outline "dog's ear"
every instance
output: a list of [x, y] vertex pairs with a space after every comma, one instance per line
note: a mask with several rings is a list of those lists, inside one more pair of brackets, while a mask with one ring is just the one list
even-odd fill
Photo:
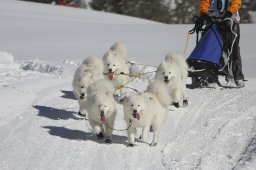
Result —
[[161, 62], [161, 65], [164, 66], [168, 63], [164, 60], [164, 61]]

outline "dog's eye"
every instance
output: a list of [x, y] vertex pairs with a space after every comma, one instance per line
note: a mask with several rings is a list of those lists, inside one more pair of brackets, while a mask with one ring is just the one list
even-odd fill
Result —
[[139, 107], [140, 107], [140, 105], [136, 105]]
[[108, 67], [110, 64], [107, 64]]
[[131, 104], [132, 107], [135, 105]]
[[105, 105], [104, 107], [106, 108], [108, 106]]
[[117, 66], [115, 64], [112, 66]]
[[162, 74], [165, 74], [165, 72], [162, 72]]
[[98, 107], [101, 107], [101, 105], [98, 105]]
[[171, 74], [171, 72], [168, 73]]
[[82, 85], [81, 88], [84, 88]]

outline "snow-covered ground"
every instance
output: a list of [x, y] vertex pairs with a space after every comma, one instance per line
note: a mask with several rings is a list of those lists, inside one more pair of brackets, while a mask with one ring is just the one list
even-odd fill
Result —
[[[256, 35], [255, 33], [256, 25], [241, 25], [241, 51], [243, 59], [243, 68], [247, 80], [245, 89], [189, 89], [189, 107], [177, 109], [172, 108], [160, 133], [159, 141], [157, 147], [150, 147], [147, 143], [143, 143], [138, 140], [134, 148], [126, 147], [127, 141], [127, 135], [125, 131], [114, 131], [113, 141], [110, 145], [98, 142], [89, 125], [88, 121], [77, 116], [78, 104], [73, 95], [71, 85], [74, 72], [80, 62], [88, 56], [96, 54], [101, 57], [106, 50], [116, 41], [121, 41], [127, 44], [130, 59], [142, 64], [157, 66], [168, 52], [184, 52], [187, 35], [187, 31], [193, 27], [192, 25], [167, 25], [139, 19], [111, 14], [57, 6], [10, 0], [0, 0], [0, 129], [0, 170], [46, 169], [51, 170], [87, 169], [94, 170], [141, 169], [145, 170], [168, 169], [201, 169], [205, 170], [216, 169], [241, 169], [252, 170], [256, 169], [256, 77], [255, 73], [256, 60], [254, 52]], [[123, 113], [122, 106], [118, 104], [118, 114], [114, 128], [123, 130], [126, 126], [123, 120]], [[133, 87], [140, 90], [145, 89], [147, 82], [147, 78], [131, 83]], [[194, 47], [195, 37], [191, 37], [186, 54], [186, 58]], [[147, 66], [138, 66], [140, 70], [152, 70]]]

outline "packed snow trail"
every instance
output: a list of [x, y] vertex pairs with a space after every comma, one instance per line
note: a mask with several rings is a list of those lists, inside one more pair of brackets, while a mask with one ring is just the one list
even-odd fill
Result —
[[[19, 116], [19, 118], [12, 120], [9, 124], [1, 126], [0, 133], [4, 140], [1, 141], [1, 169], [56, 169], [57, 166], [60, 169], [96, 169], [102, 167], [98, 169], [134, 169], [138, 167], [148, 169], [152, 168], [155, 169], [161, 167], [161, 160], [159, 156], [155, 157], [155, 155], [160, 154], [160, 148], [150, 148], [148, 144], [138, 143], [139, 146], [131, 149], [126, 147], [126, 132], [115, 132], [113, 144], [109, 145], [97, 141], [96, 137], [92, 132], [90, 127], [88, 121], [77, 116], [78, 104], [72, 95], [71, 86], [72, 78], [67, 79], [62, 79], [58, 82], [50, 79], [45, 79], [36, 84], [42, 89], [36, 93], [31, 106], [27, 106]], [[116, 122], [118, 128], [126, 127], [122, 115], [118, 115], [121, 123]], [[40, 84], [46, 81], [50, 86], [40, 87]], [[141, 162], [141, 159], [149, 160], [146, 162]]]
[[[38, 83], [32, 82], [41, 90], [37, 90], [30, 105], [20, 110], [21, 112], [18, 117], [7, 124], [1, 124], [0, 135], [4, 138], [1, 142], [1, 169], [35, 169], [73, 169], [203, 169], [207, 168], [218, 169], [218, 168], [225, 169], [239, 168], [253, 153], [256, 128], [256, 117], [254, 112], [256, 105], [256, 91], [245, 89], [199, 89], [189, 90], [189, 107], [179, 109], [171, 107], [168, 117], [160, 133], [159, 141], [157, 147], [150, 147], [148, 144], [151, 139], [144, 143], [138, 140], [134, 148], [126, 147], [127, 143], [127, 135], [125, 131], [114, 131], [113, 144], [107, 144], [98, 142], [90, 127], [89, 122], [85, 119], [77, 116], [78, 104], [72, 93], [71, 87], [72, 77], [62, 78], [62, 79], [46, 77], [40, 81], [33, 79]], [[122, 106], [118, 104], [118, 115], [115, 124], [115, 128], [122, 129], [128, 126], [124, 123]], [[23, 89], [23, 93], [27, 93], [30, 89]], [[47, 81], [47, 87], [42, 83]], [[31, 83], [31, 80], [26, 83]]]
[[[250, 155], [244, 156], [246, 154], [253, 154], [249, 151], [246, 153], [246, 149], [251, 141], [255, 140], [256, 128], [256, 117], [255, 113], [256, 103], [256, 92], [247, 90], [246, 87], [242, 89], [226, 89], [222, 90], [214, 89], [202, 89], [190, 90], [190, 95], [189, 106], [179, 115], [175, 113], [168, 119], [172, 119], [174, 126], [172, 133], [173, 136], [163, 150], [164, 162], [167, 167], [177, 168], [192, 169], [232, 169], [241, 166], [245, 160], [242, 159], [250, 157]], [[254, 148], [249, 148], [252, 150], [256, 148], [254, 144]]]

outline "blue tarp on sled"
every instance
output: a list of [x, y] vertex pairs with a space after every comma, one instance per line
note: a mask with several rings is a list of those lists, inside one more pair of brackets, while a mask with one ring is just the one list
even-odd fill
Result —
[[220, 64], [220, 59], [222, 55], [222, 51], [223, 43], [221, 36], [216, 25], [213, 25], [201, 38], [195, 48], [190, 55], [187, 60], [194, 60], [205, 61], [216, 64]]

